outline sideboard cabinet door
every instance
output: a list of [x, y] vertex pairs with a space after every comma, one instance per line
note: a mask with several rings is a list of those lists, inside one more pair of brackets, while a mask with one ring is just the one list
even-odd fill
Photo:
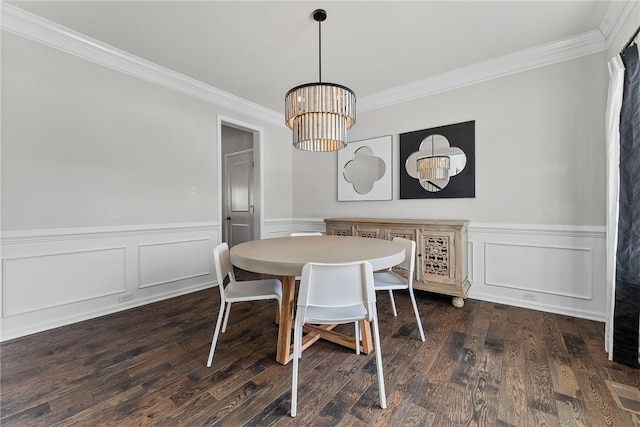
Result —
[[358, 237], [372, 238], [376, 238], [381, 239], [384, 235], [384, 230], [378, 226], [361, 225], [359, 223], [355, 228], [355, 235]]
[[326, 228], [326, 235], [349, 236], [354, 236], [354, 225], [350, 224], [338, 223], [330, 223], [332, 224], [327, 223]]

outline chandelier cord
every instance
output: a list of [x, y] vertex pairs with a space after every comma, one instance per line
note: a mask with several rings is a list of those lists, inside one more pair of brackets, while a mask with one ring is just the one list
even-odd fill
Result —
[[319, 82], [322, 82], [321, 62], [321, 20], [318, 20], [319, 30], [319, 42], [318, 40], [319, 51], [318, 55], [319, 59]]

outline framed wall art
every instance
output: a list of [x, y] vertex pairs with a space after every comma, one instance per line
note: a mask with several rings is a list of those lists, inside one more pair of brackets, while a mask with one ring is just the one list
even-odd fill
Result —
[[[399, 134], [400, 153], [399, 158], [400, 199], [453, 198], [475, 198], [475, 120], [459, 123]], [[425, 177], [419, 170], [420, 159], [437, 157], [445, 162], [440, 166], [443, 176], [437, 177]]]
[[337, 179], [338, 183], [338, 201], [392, 200], [392, 135], [351, 142], [344, 148], [338, 151]]

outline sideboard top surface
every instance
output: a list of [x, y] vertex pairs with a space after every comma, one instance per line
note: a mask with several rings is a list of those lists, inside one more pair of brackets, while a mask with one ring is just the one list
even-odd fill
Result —
[[369, 218], [347, 217], [342, 217], [340, 218], [325, 218], [324, 221], [337, 222], [352, 222], [377, 224], [378, 223], [407, 224], [419, 224], [441, 226], [465, 226], [470, 222], [467, 220], [449, 220], [427, 219], [404, 219], [382, 218]]

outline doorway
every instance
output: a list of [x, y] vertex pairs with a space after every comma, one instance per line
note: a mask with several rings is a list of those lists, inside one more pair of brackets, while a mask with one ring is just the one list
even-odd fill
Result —
[[242, 242], [261, 238], [262, 222], [262, 188], [260, 152], [262, 131], [249, 125], [228, 119], [218, 117], [219, 150], [218, 154], [219, 174], [219, 213], [222, 241], [227, 242], [230, 247]]

